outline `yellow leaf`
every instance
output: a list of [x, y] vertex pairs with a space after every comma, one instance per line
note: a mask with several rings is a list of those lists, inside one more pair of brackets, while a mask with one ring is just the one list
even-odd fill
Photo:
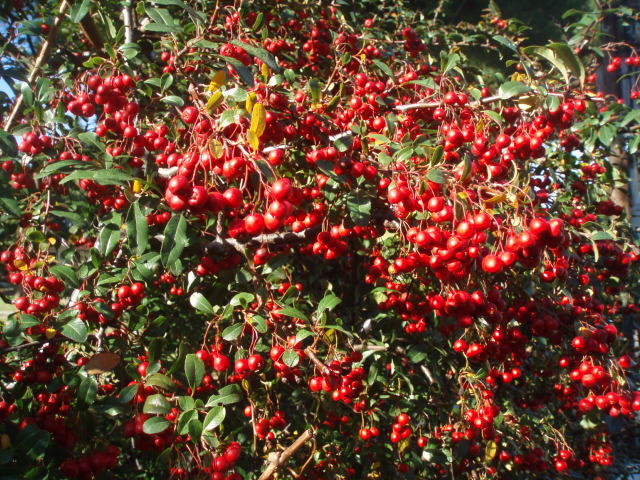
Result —
[[45, 335], [47, 339], [50, 339], [56, 336], [57, 332], [56, 329], [52, 328], [47, 328], [45, 331]]
[[142, 182], [139, 180], [135, 180], [133, 184], [133, 192], [136, 193], [140, 193], [142, 190]]
[[259, 145], [260, 143], [259, 138], [254, 131], [250, 130], [247, 132], [247, 136], [249, 144], [250, 144], [254, 151], [256, 151], [259, 149]]
[[266, 127], [266, 112], [262, 104], [258, 103], [253, 106], [251, 117], [251, 124], [250, 131], [254, 132], [258, 138], [263, 134]]
[[401, 442], [399, 444], [399, 452], [401, 456], [411, 444], [411, 439], [409, 438], [408, 438], [401, 440]]
[[49, 237], [48, 239], [48, 243], [51, 245], [55, 245], [57, 242], [57, 240], [53, 237]]
[[209, 143], [210, 152], [213, 154], [214, 158], [218, 159], [221, 158], [224, 153], [224, 149], [222, 144], [219, 140], [215, 139], [212, 139]]
[[247, 112], [251, 112], [253, 108], [256, 98], [256, 93], [254, 92], [250, 92], [247, 99], [245, 104], [245, 108]]
[[220, 70], [215, 73], [213, 78], [208, 88], [208, 90], [212, 92], [218, 89], [222, 86], [226, 84], [227, 80], [227, 74], [226, 70]]
[[485, 200], [484, 203], [487, 204], [492, 204], [501, 203], [505, 201], [506, 199], [506, 194], [499, 194]]
[[222, 93], [220, 90], [216, 90], [209, 99], [206, 106], [207, 111], [211, 111], [218, 107], [222, 102]]
[[538, 105], [538, 97], [531, 95], [526, 95], [518, 98], [517, 101], [518, 105], [521, 110], [526, 111], [530, 110], [534, 108]]
[[264, 77], [267, 78], [270, 76], [270, 71], [269, 67], [265, 64], [263, 63], [261, 67], [261, 72]]
[[495, 441], [491, 440], [487, 443], [485, 451], [485, 461], [486, 463], [491, 462], [496, 455], [497, 453], [497, 446]]
[[523, 73], [518, 72], [514, 72], [511, 79], [513, 81], [525, 82], [527, 79], [527, 75]]

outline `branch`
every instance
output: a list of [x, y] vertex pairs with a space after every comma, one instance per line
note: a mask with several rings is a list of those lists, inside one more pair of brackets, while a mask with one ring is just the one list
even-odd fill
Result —
[[[395, 110], [400, 111], [404, 111], [414, 109], [431, 108], [435, 108], [443, 105], [443, 102], [427, 102], [425, 103], [416, 103], [397, 106], [396, 105]], [[497, 101], [504, 100], [498, 95], [488, 97], [484, 98], [479, 101], [469, 103], [468, 107], [475, 107], [484, 104], [492, 103]], [[602, 97], [590, 94], [585, 94], [589, 99], [596, 102], [601, 102], [605, 100]], [[564, 97], [564, 94], [550, 92], [546, 95], [560, 97]], [[518, 98], [518, 97], [530, 95], [529, 91], [511, 98]]]
[[125, 43], [133, 43], [133, 28], [132, 9], [131, 11], [132, 5], [131, 1], [127, 1], [124, 5], [122, 10], [124, 27], [125, 27]]
[[4, 348], [5, 349], [0, 350], [0, 355], [3, 355], [7, 353], [18, 351], [28, 348], [33, 347], [37, 347], [42, 346], [48, 343], [57, 343], [66, 339], [63, 337], [56, 337], [43, 341], [37, 341], [31, 342], [16, 346]]
[[309, 440], [315, 436], [311, 430], [306, 430], [287, 448], [281, 453], [274, 452], [269, 455], [269, 464], [260, 476], [258, 480], [269, 480], [280, 466], [286, 463], [291, 456]]
[[321, 374], [326, 376], [330, 374], [330, 370], [323, 362], [319, 360], [315, 354], [310, 348], [306, 348], [304, 351], [307, 356], [316, 366], [319, 370], [320, 370]]
[[[68, 0], [63, 0], [60, 6], [58, 14], [55, 18], [46, 41], [43, 43], [39, 54], [28, 77], [27, 83], [31, 84], [36, 77], [41, 66], [46, 59], [57, 34], [59, 27], [70, 4]], [[5, 131], [9, 131], [22, 105], [24, 99], [21, 93], [16, 100], [15, 104], [8, 119], [3, 127]]]
[[320, 232], [321, 226], [318, 225], [300, 232], [290, 232], [267, 234], [260, 235], [249, 239], [245, 241], [240, 241], [233, 238], [226, 238], [218, 235], [215, 240], [206, 244], [205, 249], [222, 252], [227, 247], [232, 247], [243, 254], [245, 248], [253, 246], [258, 246], [267, 244], [274, 245], [292, 243], [313, 238]]

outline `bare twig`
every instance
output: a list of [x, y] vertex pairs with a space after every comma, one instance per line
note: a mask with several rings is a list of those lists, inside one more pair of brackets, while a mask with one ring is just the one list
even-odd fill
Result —
[[260, 476], [258, 480], [269, 480], [280, 466], [286, 463], [291, 456], [314, 436], [313, 432], [311, 430], [307, 430], [301, 434], [290, 446], [280, 453], [274, 452], [269, 455], [269, 464]]
[[[68, 0], [63, 0], [60, 6], [58, 14], [54, 20], [48, 36], [46, 40], [42, 45], [40, 52], [27, 79], [28, 84], [32, 83], [36, 77], [41, 66], [46, 59], [57, 34], [59, 27], [70, 4]], [[21, 93], [18, 97], [9, 117], [4, 126], [4, 130], [8, 131], [11, 127], [22, 105], [24, 98]]]

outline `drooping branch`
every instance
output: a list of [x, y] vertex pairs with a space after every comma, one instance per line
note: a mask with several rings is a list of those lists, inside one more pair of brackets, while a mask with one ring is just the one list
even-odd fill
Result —
[[[58, 13], [53, 22], [46, 40], [42, 45], [40, 52], [27, 79], [27, 83], [31, 84], [36, 77], [42, 65], [47, 58], [57, 35], [58, 30], [66, 12], [70, 5], [69, 0], [63, 0], [60, 6]], [[21, 108], [24, 98], [21, 93], [17, 98], [14, 106], [3, 128], [5, 131], [9, 131], [13, 124]]]
[[274, 452], [269, 455], [269, 464], [260, 476], [258, 480], [269, 480], [280, 466], [284, 465], [292, 455], [294, 455], [296, 451], [309, 441], [314, 435], [312, 430], [306, 430], [287, 448], [280, 453]]

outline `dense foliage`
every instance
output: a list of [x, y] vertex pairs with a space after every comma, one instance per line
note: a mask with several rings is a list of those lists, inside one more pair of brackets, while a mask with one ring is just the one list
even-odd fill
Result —
[[8, 83], [0, 137], [0, 240], [4, 299], [16, 307], [3, 324], [0, 340], [0, 472], [8, 478], [210, 478], [214, 479], [457, 478], [612, 478], [630, 469], [640, 394], [635, 388], [640, 253], [625, 208], [609, 198], [625, 188], [624, 156], [638, 150], [640, 112], [596, 91], [596, 67], [633, 76], [640, 61], [632, 45], [608, 42], [600, 27], [607, 18], [633, 23], [638, 12], [601, 1], [588, 11], [567, 11], [561, 37], [541, 46], [531, 45], [528, 26], [502, 16], [495, 2], [472, 22], [448, 22], [449, 1], [419, 11], [402, 2], [335, 2], [330, 6], [301, 1], [156, 0], [152, 2], [14, 1], [3, 12], [3, 77]]

